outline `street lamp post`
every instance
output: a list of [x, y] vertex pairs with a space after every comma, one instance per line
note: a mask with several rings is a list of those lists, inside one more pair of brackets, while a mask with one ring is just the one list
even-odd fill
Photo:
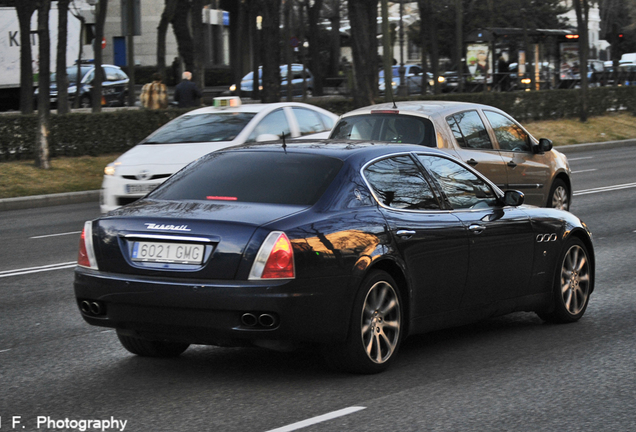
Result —
[[[399, 15], [399, 34], [400, 56], [400, 65], [398, 71], [400, 81], [398, 87], [397, 92], [399, 97], [404, 97], [408, 96], [408, 87], [405, 83], [404, 51], [404, 42], [403, 19], [403, 1], [405, 0], [400, 0]], [[386, 78], [385, 76], [385, 86], [386, 84]]]

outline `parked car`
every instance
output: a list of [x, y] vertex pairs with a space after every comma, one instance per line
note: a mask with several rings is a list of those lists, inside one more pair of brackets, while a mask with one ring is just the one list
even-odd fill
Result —
[[[422, 79], [424, 75], [422, 69], [419, 65], [411, 64], [405, 64], [405, 81], [408, 86], [408, 90], [409, 94], [422, 94], [422, 85], [427, 84], [429, 89], [432, 89], [434, 82], [434, 77], [432, 73], [428, 72], [426, 74], [427, 83], [423, 83]], [[394, 65], [392, 68], [392, 82], [391, 82], [393, 94], [396, 94], [400, 84], [399, 65]], [[383, 68], [379, 72], [379, 90], [381, 94], [385, 92], [386, 87]], [[444, 88], [445, 80], [444, 76], [440, 75], [438, 79], [442, 89]]]
[[[112, 65], [104, 64], [102, 67], [104, 80], [102, 83], [102, 105], [109, 106], [124, 106], [127, 102], [127, 90], [129, 78], [126, 74], [120, 67]], [[95, 73], [95, 67], [91, 64], [81, 64], [80, 69], [79, 107], [88, 108], [92, 106], [91, 95]], [[77, 96], [77, 66], [71, 66], [66, 69], [68, 77], [69, 85], [68, 92], [69, 100], [72, 104]], [[51, 74], [50, 97], [50, 101], [52, 105], [56, 105], [58, 99], [57, 76], [56, 72]], [[40, 89], [35, 89], [36, 98]]]
[[[306, 68], [304, 70], [304, 78], [305, 84], [303, 84], [303, 64], [292, 64], [292, 95], [297, 96], [303, 94], [303, 85], [306, 85], [306, 92], [307, 96], [313, 96], [314, 80], [312, 73]], [[254, 76], [253, 71], [243, 77], [241, 81], [241, 91], [239, 96], [244, 97], [252, 97]], [[280, 65], [281, 89], [281, 96], [287, 96], [287, 79], [288, 65]], [[259, 67], [259, 88], [262, 92], [263, 84], [262, 67]], [[238, 95], [238, 89], [236, 84], [232, 84], [229, 89], [230, 93], [234, 95]]]
[[582, 318], [594, 288], [595, 259], [591, 236], [585, 225], [570, 212], [522, 205], [523, 193], [516, 191], [503, 192], [478, 172], [442, 151], [424, 146], [343, 141], [331, 142], [307, 141], [243, 146], [211, 153], [194, 162], [139, 201], [84, 225], [73, 287], [82, 318], [91, 325], [114, 328], [123, 347], [138, 356], [177, 357], [192, 344], [260, 347], [284, 350], [304, 346], [323, 353], [331, 366], [358, 373], [378, 373], [394, 362], [402, 341], [409, 335], [519, 311], [534, 311], [547, 322], [570, 323]]
[[101, 211], [106, 212], [139, 199], [190, 162], [212, 151], [245, 143], [279, 139], [284, 135], [291, 138], [321, 133], [326, 136], [337, 119], [336, 115], [313, 105], [297, 103], [251, 104], [243, 105], [238, 97], [215, 98], [216, 106], [197, 109], [189, 112], [173, 120], [160, 128], [106, 167], [101, 192]]
[[337, 140], [401, 142], [439, 148], [467, 163], [485, 175], [502, 189], [519, 189], [525, 194], [527, 204], [551, 207], [568, 210], [571, 202], [571, 172], [566, 156], [554, 149], [550, 140], [545, 138], [537, 140], [509, 115], [499, 109], [486, 105], [445, 101], [410, 101], [393, 104], [381, 104], [358, 109], [343, 115], [331, 132], [330, 138]]

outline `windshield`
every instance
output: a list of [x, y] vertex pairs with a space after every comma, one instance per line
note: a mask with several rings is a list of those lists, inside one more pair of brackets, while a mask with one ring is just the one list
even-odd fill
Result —
[[145, 139], [141, 144], [162, 144], [206, 142], [232, 141], [245, 127], [256, 114], [256, 113], [219, 112], [181, 116], [162, 127]]
[[266, 203], [304, 206], [313, 205], [321, 196], [333, 180], [343, 164], [341, 160], [321, 155], [288, 153], [281, 147], [280, 151], [267, 151], [213, 152], [174, 175], [165, 183], [154, 191], [149, 197], [153, 199], [178, 200], [195, 200]]
[[[66, 71], [68, 78], [69, 85], [70, 84], [75, 84], [77, 81], [77, 68], [78, 67], [74, 66], [72, 67], [68, 67]], [[87, 73], [90, 68], [85, 67], [81, 67], [81, 76], [83, 76]], [[51, 77], [51, 81], [52, 83], [57, 81], [57, 74], [52, 72]]]
[[370, 114], [347, 117], [340, 120], [333, 129], [329, 139], [394, 142], [424, 145], [430, 147], [437, 147], [435, 138], [434, 127], [430, 120], [416, 116], [397, 114], [386, 114]]

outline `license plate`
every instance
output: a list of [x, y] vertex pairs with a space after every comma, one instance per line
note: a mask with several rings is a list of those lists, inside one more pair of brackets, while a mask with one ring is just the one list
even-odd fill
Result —
[[126, 184], [126, 193], [129, 194], [141, 194], [145, 195], [153, 190], [157, 187], [157, 184]]
[[132, 261], [156, 263], [198, 264], [202, 263], [204, 255], [204, 245], [197, 244], [177, 243], [147, 242], [142, 241], [138, 242], [134, 242], [131, 257]]

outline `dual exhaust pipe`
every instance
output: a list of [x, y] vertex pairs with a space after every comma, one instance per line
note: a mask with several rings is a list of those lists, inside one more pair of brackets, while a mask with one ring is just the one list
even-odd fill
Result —
[[241, 317], [241, 321], [244, 326], [248, 327], [273, 328], [279, 325], [279, 321], [278, 316], [274, 314], [266, 313], [258, 313], [246, 312]]
[[105, 315], [105, 307], [102, 302], [85, 300], [81, 300], [79, 305], [82, 312], [88, 315], [95, 316], [100, 316]]

